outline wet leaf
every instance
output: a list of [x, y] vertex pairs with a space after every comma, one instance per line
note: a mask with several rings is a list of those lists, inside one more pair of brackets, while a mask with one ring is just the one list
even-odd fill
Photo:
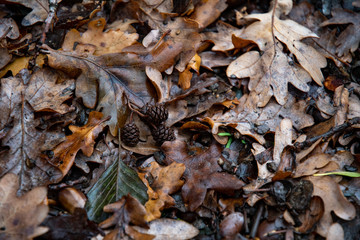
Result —
[[1, 178], [0, 183], [0, 224], [1, 228], [0, 233], [0, 239], [17, 240], [23, 240], [32, 239], [43, 234], [48, 231], [47, 227], [39, 226], [48, 214], [48, 207], [46, 203], [47, 197], [47, 189], [44, 187], [38, 187], [33, 189], [21, 197], [17, 197], [16, 195], [19, 184], [18, 176], [12, 173], [8, 173]]

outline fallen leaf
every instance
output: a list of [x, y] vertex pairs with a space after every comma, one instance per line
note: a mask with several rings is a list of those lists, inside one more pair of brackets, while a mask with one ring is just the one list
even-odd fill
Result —
[[65, 176], [72, 166], [77, 153], [80, 150], [82, 150], [83, 154], [89, 157], [92, 155], [95, 142], [95, 140], [100, 132], [101, 133], [104, 127], [104, 123], [109, 119], [103, 119], [103, 114], [99, 112], [94, 111], [90, 112], [88, 121], [86, 125], [79, 127], [72, 125], [68, 128], [74, 133], [68, 136], [67, 136], [65, 141], [59, 144], [53, 151], [53, 156], [47, 158], [47, 161], [61, 171], [62, 175], [63, 176], [56, 180], [59, 181]]
[[107, 217], [102, 210], [105, 205], [112, 203], [120, 199], [128, 194], [132, 195], [142, 203], [146, 202], [148, 198], [146, 191], [146, 187], [137, 176], [137, 173], [126, 165], [125, 165], [123, 161], [115, 158], [113, 164], [109, 166], [92, 188], [91, 188], [87, 194], [88, 200], [85, 207], [87, 211], [88, 217], [89, 219], [97, 222], [102, 221]]
[[242, 227], [244, 223], [244, 217], [242, 213], [238, 212], [235, 212], [230, 214], [223, 219], [220, 224], [220, 233], [223, 237], [230, 238], [235, 237], [236, 234], [240, 232]]
[[302, 233], [306, 233], [311, 230], [322, 217], [324, 212], [324, 204], [323, 200], [319, 197], [318, 196], [314, 196], [311, 200], [309, 209], [306, 209], [306, 212], [300, 215], [299, 218], [302, 224], [298, 227], [295, 230]]
[[142, 168], [140, 173], [138, 173], [143, 182], [147, 183], [146, 176], [148, 176], [155, 181], [145, 184], [151, 186], [153, 193], [154, 197], [149, 197], [149, 200], [145, 204], [145, 206], [147, 213], [145, 220], [149, 222], [153, 220], [161, 217], [161, 210], [167, 207], [174, 206], [176, 201], [169, 195], [178, 191], [182, 186], [184, 182], [181, 178], [185, 170], [185, 165], [182, 163], [178, 163], [174, 162], [167, 166], [161, 167], [158, 163], [154, 161], [149, 164], [149, 166]]
[[[288, 14], [292, 7], [292, 1], [286, 0], [278, 1], [275, 8], [264, 14], [251, 14], [245, 17], [245, 19], [258, 20], [246, 27], [240, 36], [243, 39], [254, 41], [262, 52], [261, 57], [259, 52], [255, 51], [251, 51], [244, 54], [230, 64], [227, 70], [227, 76], [232, 77], [243, 78], [250, 77], [249, 90], [254, 91], [261, 97], [258, 106], [264, 107], [268, 102], [273, 95], [279, 104], [285, 105], [288, 93], [288, 83], [290, 83], [303, 92], [309, 91], [309, 87], [307, 84], [310, 80], [310, 75], [317, 84], [322, 85], [323, 79], [321, 68], [325, 67], [327, 63], [325, 58], [313, 48], [301, 42], [302, 39], [317, 36], [305, 27], [291, 20], [282, 20], [279, 18], [281, 13]], [[288, 48], [295, 56], [301, 67], [296, 64], [291, 58], [282, 51], [281, 43], [285, 44]]]
[[102, 233], [101, 229], [100, 229], [95, 222], [88, 220], [87, 215], [85, 210], [81, 208], [77, 208], [72, 215], [65, 214], [61, 215], [48, 217], [44, 222], [45, 226], [49, 227], [50, 230], [43, 236], [45, 239], [54, 240], [69, 239], [67, 240], [89, 239], [98, 235]]
[[356, 211], [354, 206], [344, 196], [337, 183], [331, 177], [327, 176], [321, 177], [310, 177], [304, 178], [313, 182], [314, 188], [313, 195], [321, 197], [324, 203], [324, 216], [320, 219], [316, 232], [322, 236], [326, 237], [333, 222], [331, 214], [332, 211], [339, 217], [345, 220], [349, 220], [353, 219], [356, 215]]
[[74, 81], [69, 79], [57, 85], [56, 80], [61, 79], [59, 75], [53, 71], [45, 68], [39, 70], [30, 76], [27, 70], [22, 71], [23, 74], [15, 77], [1, 79], [1, 97], [0, 106], [3, 112], [0, 118], [0, 129], [8, 129], [1, 142], [1, 147], [10, 149], [0, 152], [2, 162], [0, 165], [0, 173], [4, 174], [8, 172], [12, 172], [21, 176], [20, 185], [20, 192], [28, 190], [36, 186], [40, 186], [45, 185], [50, 182], [55, 182], [59, 175], [59, 171], [46, 162], [42, 156], [42, 152], [46, 150], [50, 150], [62, 141], [65, 133], [42, 130], [38, 128], [42, 120], [34, 117], [34, 110], [43, 111], [41, 110], [64, 113], [72, 109], [62, 103], [70, 98], [74, 88]]
[[47, 216], [49, 210], [47, 204], [45, 203], [47, 199], [47, 189], [44, 187], [38, 187], [33, 189], [20, 197], [17, 197], [17, 191], [19, 184], [18, 176], [12, 173], [8, 173], [1, 178], [0, 183], [0, 227], [1, 225], [0, 236], [1, 239], [16, 240], [23, 240], [32, 239], [43, 234], [48, 231], [48, 227], [39, 226]]
[[[127, 118], [126, 111], [126, 106], [123, 102], [123, 94], [126, 94], [130, 101], [140, 106], [143, 106], [143, 100], [130, 89], [128, 84], [137, 85], [143, 91], [147, 91], [142, 87], [146, 78], [140, 77], [141, 73], [138, 70], [136, 74], [130, 75], [126, 83], [123, 79], [116, 76], [108, 67], [114, 66], [130, 64], [134, 63], [138, 64], [143, 61], [136, 57], [131, 59], [127, 57], [128, 62], [122, 62], [125, 58], [115, 54], [105, 55], [98, 57], [91, 56], [85, 57], [72, 53], [57, 51], [47, 48], [48, 52], [49, 64], [53, 68], [62, 70], [72, 75], [77, 78], [76, 85], [76, 95], [83, 98], [85, 106], [92, 108], [97, 104], [97, 109], [102, 111], [105, 117], [110, 116], [111, 118], [108, 123], [112, 135], [116, 136], [118, 132], [119, 122], [123, 121]], [[131, 74], [127, 68], [126, 72], [116, 72], [119, 74]], [[128, 54], [124, 54], [123, 56], [128, 56]], [[120, 69], [114, 69], [115, 72]], [[97, 83], [99, 80], [99, 86]]]
[[225, 52], [234, 49], [235, 47], [232, 41], [232, 35], [241, 35], [241, 34], [243, 30], [241, 29], [236, 28], [231, 25], [221, 21], [218, 21], [216, 24], [217, 32], [209, 32], [203, 33], [204, 37], [204, 40], [210, 41], [214, 43], [214, 45], [211, 50], [214, 51], [220, 51]]
[[358, 30], [357, 32], [357, 27], [360, 23], [360, 14], [344, 9], [332, 9], [331, 13], [333, 17], [330, 19], [322, 23], [320, 26], [324, 26], [338, 24], [349, 24], [344, 31], [340, 34], [335, 43], [338, 48], [337, 48], [336, 52], [340, 57], [345, 55], [349, 52], [354, 52], [359, 46], [360, 38], [360, 34]]
[[245, 184], [233, 175], [221, 171], [221, 167], [218, 165], [217, 160], [221, 155], [222, 147], [216, 143], [212, 143], [209, 149], [192, 156], [187, 154], [187, 146], [185, 142], [178, 140], [171, 142], [166, 142], [160, 147], [166, 156], [166, 160], [169, 164], [174, 161], [180, 163], [184, 163], [186, 167], [184, 175], [186, 181], [182, 189], [182, 195], [185, 203], [188, 204], [190, 211], [194, 211], [203, 203], [208, 189], [212, 189], [221, 192], [230, 193], [241, 188]]
[[[104, 212], [112, 212], [113, 215], [98, 225], [103, 228], [108, 228], [112, 226], [116, 227], [106, 235], [104, 239], [107, 240], [117, 240], [124, 239], [125, 234], [129, 234], [131, 236], [139, 236], [140, 233], [135, 233], [129, 225], [132, 224], [147, 228], [148, 224], [145, 219], [146, 211], [143, 205], [137, 200], [130, 195], [124, 195], [119, 201], [109, 204], [104, 207]], [[140, 235], [142, 238], [137, 239], [153, 239], [153, 235], [152, 237], [151, 234], [146, 234]]]
[[227, 5], [225, 0], [212, 0], [214, 1], [201, 0], [199, 4], [195, 9], [195, 10], [190, 17], [191, 18], [198, 22], [200, 28], [204, 28], [206, 27], [218, 18], [222, 12], [226, 9], [228, 5]]
[[79, 45], [91, 45], [95, 46], [95, 50], [94, 55], [102, 55], [104, 54], [121, 52], [122, 49], [135, 43], [138, 38], [138, 33], [128, 33], [127, 29], [132, 22], [118, 23], [117, 28], [113, 25], [115, 24], [111, 25], [116, 29], [110, 29], [104, 33], [104, 29], [106, 25], [106, 22], [104, 18], [100, 18], [89, 22], [87, 31], [81, 34], [75, 29], [70, 30], [65, 37], [62, 48], [65, 51], [72, 51], [76, 49]]
[[[21, 22], [23, 26], [29, 26], [35, 24], [35, 23], [44, 21], [47, 17], [49, 12], [49, 2], [46, 0], [11, 0], [6, 2], [17, 3], [18, 3], [28, 8], [32, 9], [33, 10], [24, 17]], [[61, 0], [57, 2], [61, 2]]]
[[191, 239], [195, 237], [199, 234], [199, 230], [192, 225], [186, 222], [181, 220], [177, 220], [166, 218], [162, 218], [153, 221], [149, 223], [149, 229], [146, 229], [138, 227], [134, 227], [137, 231], [142, 233], [154, 235], [155, 236], [154, 240], [168, 240], [166, 239], [180, 240]]

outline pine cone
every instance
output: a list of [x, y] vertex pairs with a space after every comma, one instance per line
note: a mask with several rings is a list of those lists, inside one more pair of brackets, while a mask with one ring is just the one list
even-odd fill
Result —
[[125, 124], [123, 128], [121, 128], [121, 139], [124, 144], [128, 146], [132, 147], [136, 146], [139, 141], [139, 130], [137, 126], [136, 126], [134, 122], [130, 122], [132, 123]]
[[163, 104], [159, 104], [151, 105], [147, 103], [147, 104], [142, 107], [140, 111], [141, 111], [142, 114], [146, 115], [146, 119], [142, 119], [144, 120], [155, 125], [158, 125], [163, 122], [168, 118], [168, 112], [166, 108], [165, 108]]
[[167, 141], [171, 141], [175, 140], [175, 135], [173, 129], [169, 128], [164, 125], [161, 125], [156, 128], [152, 128], [151, 131], [153, 138], [157, 144], [161, 145], [163, 142]]

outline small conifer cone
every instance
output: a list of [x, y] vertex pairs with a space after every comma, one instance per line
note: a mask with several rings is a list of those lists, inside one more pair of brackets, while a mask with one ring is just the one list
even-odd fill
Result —
[[132, 123], [125, 124], [123, 128], [121, 128], [121, 139], [124, 144], [128, 146], [132, 147], [136, 146], [139, 141], [139, 135], [140, 133], [138, 128], [133, 121]]
[[158, 125], [165, 121], [168, 117], [168, 112], [164, 105], [163, 104], [159, 104], [151, 105], [147, 103], [147, 104], [142, 107], [140, 111], [141, 113], [145, 115], [145, 119], [142, 119], [145, 121], [152, 124], [157, 125]]
[[159, 145], [166, 141], [171, 141], [175, 140], [175, 135], [173, 129], [169, 128], [162, 124], [163, 125], [160, 125], [156, 128], [152, 128], [151, 131], [154, 141]]

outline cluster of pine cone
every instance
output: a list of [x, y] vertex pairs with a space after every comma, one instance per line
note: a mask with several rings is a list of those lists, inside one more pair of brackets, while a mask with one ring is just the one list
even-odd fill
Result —
[[[164, 105], [155, 103], [157, 104], [152, 105], [147, 103], [139, 110], [140, 114], [139, 115], [141, 120], [147, 124], [150, 127], [152, 136], [155, 142], [159, 145], [166, 141], [171, 141], [175, 140], [175, 135], [173, 129], [166, 127], [164, 123], [168, 117], [168, 112]], [[139, 129], [133, 121], [129, 123], [124, 125], [124, 126], [121, 130], [121, 139], [124, 144], [128, 146], [133, 147], [137, 145], [139, 141], [139, 133], [140, 135]]]

